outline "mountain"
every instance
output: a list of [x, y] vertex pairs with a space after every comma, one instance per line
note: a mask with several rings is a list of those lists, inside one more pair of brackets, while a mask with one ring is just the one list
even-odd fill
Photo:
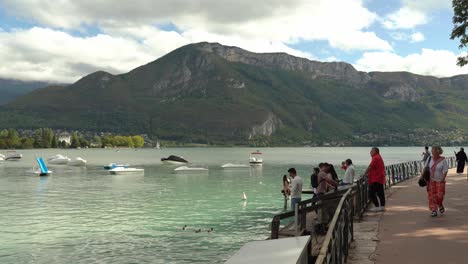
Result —
[[44, 82], [24, 81], [9, 79], [0, 79], [0, 105], [6, 104], [11, 101], [17, 97], [32, 91], [39, 88], [45, 87], [50, 84]]
[[281, 53], [254, 53], [238, 48], [203, 42], [182, 47], [156, 60], [124, 74], [116, 75], [100, 71], [91, 74], [68, 86], [51, 86], [31, 92], [16, 99], [0, 109], [9, 115], [0, 115], [0, 127], [12, 126], [19, 128], [45, 127], [126, 133], [146, 133], [168, 140], [222, 144], [251, 142], [271, 144], [326, 144], [331, 141], [340, 144], [405, 144], [431, 141], [444, 142], [465, 141], [468, 129], [468, 75], [445, 78], [418, 75], [406, 72], [359, 72], [352, 65], [342, 62], [318, 62]]

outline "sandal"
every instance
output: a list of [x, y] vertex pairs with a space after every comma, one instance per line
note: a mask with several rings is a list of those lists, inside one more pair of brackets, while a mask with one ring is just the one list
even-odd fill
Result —
[[432, 211], [431, 216], [432, 217], [436, 217], [437, 215], [437, 211]]
[[444, 206], [441, 206], [439, 209], [439, 213], [444, 214], [445, 213], [445, 209]]

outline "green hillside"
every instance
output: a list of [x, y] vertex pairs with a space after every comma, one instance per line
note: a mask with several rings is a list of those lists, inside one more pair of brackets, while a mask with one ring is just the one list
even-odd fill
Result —
[[[34, 91], [15, 100], [1, 109], [0, 127], [30, 128], [45, 127], [125, 133], [145, 133], [167, 140], [220, 144], [259, 142], [278, 145], [285, 144], [321, 144], [334, 141], [346, 144], [361, 144], [377, 142], [387, 138], [389, 143], [418, 143], [408, 135], [425, 131], [455, 131], [453, 137], [466, 136], [468, 129], [468, 106], [464, 103], [468, 97], [468, 78], [458, 76], [453, 80], [440, 79], [406, 73], [361, 73], [344, 63], [327, 64], [309, 61], [283, 54], [255, 54], [233, 47], [227, 47], [217, 44], [201, 43], [182, 47], [155, 61], [120, 75], [98, 72], [89, 75], [71, 85], [64, 87], [49, 87]], [[452, 140], [436, 135], [433, 140]]]

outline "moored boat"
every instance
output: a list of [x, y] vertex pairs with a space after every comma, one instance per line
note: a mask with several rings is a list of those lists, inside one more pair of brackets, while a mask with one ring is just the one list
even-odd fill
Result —
[[243, 164], [238, 164], [229, 163], [222, 165], [221, 168], [225, 169], [229, 169], [246, 168], [250, 168], [250, 166]]
[[68, 165], [71, 166], [86, 166], [87, 161], [80, 157], [75, 157], [77, 158], [71, 159], [72, 160], [68, 161]]
[[189, 163], [188, 162], [188, 161], [181, 157], [175, 156], [176, 155], [171, 155], [167, 158], [161, 158], [161, 162], [165, 164], [177, 165], [181, 165]]
[[174, 171], [177, 172], [206, 172], [210, 170], [208, 168], [200, 167], [196, 167], [180, 166], [182, 167], [175, 168]]
[[250, 155], [249, 159], [249, 163], [252, 165], [258, 165], [263, 164], [262, 152], [261, 154], [261, 152], [257, 150], [256, 152], [252, 152]]
[[127, 164], [122, 164], [112, 163], [107, 164], [109, 165], [104, 166], [105, 171], [106, 170], [109, 170], [120, 167], [124, 168], [128, 168], [130, 166]]
[[133, 174], [139, 174], [144, 173], [144, 169], [136, 168], [132, 168], [126, 167], [128, 168], [122, 167], [115, 167], [117, 168], [110, 169], [109, 172], [110, 174], [115, 175]]
[[23, 157], [22, 154], [15, 152], [17, 151], [11, 150], [9, 152], [8, 150], [5, 157], [5, 161], [18, 161]]
[[47, 159], [49, 164], [64, 165], [68, 163], [71, 159], [66, 156], [60, 155], [62, 154], [58, 154]]

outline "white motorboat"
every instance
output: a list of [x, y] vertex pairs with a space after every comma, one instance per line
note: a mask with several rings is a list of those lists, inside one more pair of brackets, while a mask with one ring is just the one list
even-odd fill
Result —
[[257, 150], [256, 152], [252, 152], [250, 155], [249, 159], [249, 163], [252, 165], [256, 165], [264, 163], [263, 162], [262, 154], [261, 152]]
[[187, 164], [188, 162], [188, 161], [181, 157], [175, 156], [176, 155], [172, 155], [167, 158], [161, 158], [161, 162], [165, 164], [176, 165], [180, 165]]
[[68, 161], [68, 165], [71, 166], [86, 166], [87, 161], [80, 157], [75, 157], [77, 158], [71, 159], [72, 160]]
[[8, 153], [7, 154], [5, 158], [5, 161], [18, 161], [23, 157], [22, 154], [15, 152], [17, 151], [11, 150], [6, 152]]
[[209, 169], [202, 167], [196, 167], [180, 166], [182, 167], [175, 168], [174, 171], [177, 172], [205, 172], [209, 171]]
[[144, 169], [137, 168], [121, 167], [115, 167], [117, 168], [110, 169], [109, 172], [110, 174], [115, 175], [133, 174], [140, 174], [144, 173]]
[[242, 164], [238, 164], [228, 163], [223, 165], [222, 164], [221, 168], [225, 169], [229, 169], [246, 168], [250, 168], [250, 166], [248, 165]]
[[68, 163], [71, 159], [66, 156], [60, 155], [62, 154], [58, 154], [54, 156], [49, 158], [48, 159], [49, 164], [63, 165]]

